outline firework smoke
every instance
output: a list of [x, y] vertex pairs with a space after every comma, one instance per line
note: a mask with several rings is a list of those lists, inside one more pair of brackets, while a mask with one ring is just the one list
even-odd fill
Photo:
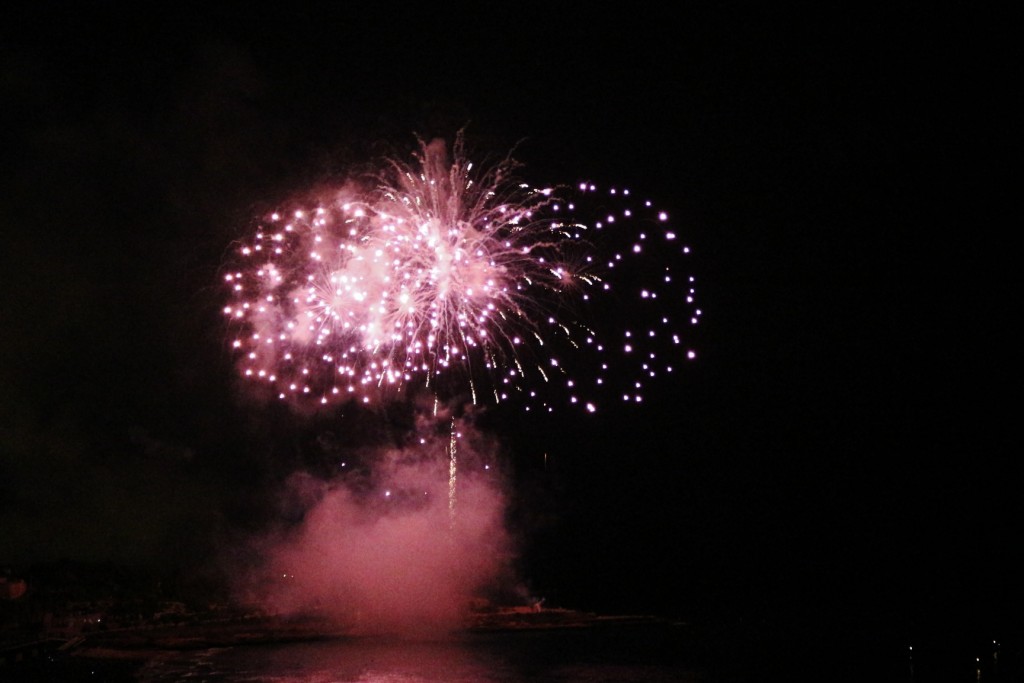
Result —
[[[513, 545], [504, 524], [505, 484], [494, 459], [494, 445], [468, 423], [453, 436], [436, 426], [446, 423], [421, 414], [415, 440], [404, 447], [385, 448], [373, 454], [374, 464], [368, 481], [340, 479], [328, 482], [300, 472], [291, 477], [284, 492], [291, 515], [302, 519], [260, 539], [254, 549], [262, 564], [243, 576], [237, 591], [241, 600], [280, 614], [314, 614], [343, 626], [351, 632], [422, 637], [438, 635], [465, 625], [473, 602], [501, 590], [507, 593], [515, 590]], [[458, 521], [452, 525], [449, 492], [449, 462], [442, 457], [450, 439], [459, 439]]]

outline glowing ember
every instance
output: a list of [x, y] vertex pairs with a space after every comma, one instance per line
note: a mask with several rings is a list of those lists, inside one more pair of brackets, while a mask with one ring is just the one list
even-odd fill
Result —
[[443, 142], [423, 143], [413, 165], [390, 160], [369, 190], [346, 185], [331, 195], [272, 214], [238, 247], [223, 279], [233, 301], [222, 310], [232, 326], [231, 344], [243, 376], [271, 390], [279, 399], [326, 404], [343, 401], [375, 402], [421, 386], [447, 398], [467, 394], [473, 403], [520, 399], [525, 407], [551, 410], [559, 401], [594, 412], [607, 395], [639, 403], [644, 385], [694, 353], [683, 345], [682, 326], [698, 322], [692, 278], [675, 273], [688, 248], [681, 246], [667, 214], [621, 190], [585, 184], [572, 188], [537, 189], [514, 178], [515, 164], [510, 158], [480, 172], [465, 158], [460, 136], [450, 163]]

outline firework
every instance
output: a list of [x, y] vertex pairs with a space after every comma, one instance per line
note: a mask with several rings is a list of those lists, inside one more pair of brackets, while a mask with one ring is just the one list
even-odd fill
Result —
[[443, 142], [422, 143], [411, 164], [391, 159], [365, 188], [350, 184], [314, 201], [296, 203], [260, 221], [253, 235], [239, 245], [223, 279], [232, 296], [225, 308], [241, 373], [282, 400], [325, 405], [343, 401], [380, 402], [423, 388], [449, 400], [464, 396], [475, 403], [521, 400], [526, 409], [552, 410], [559, 404], [579, 405], [590, 411], [609, 399], [641, 402], [646, 385], [693, 356], [683, 330], [699, 320], [692, 278], [679, 270], [689, 250], [681, 244], [666, 214], [624, 190], [583, 183], [568, 187], [537, 188], [516, 178], [518, 166], [510, 157], [488, 168], [475, 169], [457, 137], [450, 161]]

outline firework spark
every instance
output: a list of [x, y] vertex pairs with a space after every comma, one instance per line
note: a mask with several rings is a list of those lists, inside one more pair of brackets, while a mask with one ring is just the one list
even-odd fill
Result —
[[480, 171], [465, 157], [461, 136], [456, 138], [451, 161], [443, 142], [422, 143], [412, 165], [391, 159], [366, 190], [348, 186], [316, 201], [298, 203], [261, 221], [251, 238], [238, 245], [235, 259], [223, 277], [232, 297], [223, 312], [230, 320], [241, 373], [283, 400], [324, 405], [344, 401], [379, 402], [422, 387], [447, 398], [465, 395], [474, 403], [523, 399], [524, 408], [552, 410], [562, 401], [592, 411], [609, 398], [640, 403], [646, 385], [693, 356], [682, 329], [698, 322], [693, 278], [676, 272], [689, 249], [681, 245], [667, 215], [623, 190], [583, 183], [574, 187], [536, 188], [516, 178], [517, 164], [509, 158]]

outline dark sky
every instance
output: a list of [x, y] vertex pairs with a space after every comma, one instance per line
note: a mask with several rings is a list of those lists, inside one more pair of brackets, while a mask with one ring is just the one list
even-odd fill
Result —
[[1001, 20], [964, 7], [924, 15], [896, 6], [880, 11], [749, 8], [556, 10], [544, 5], [464, 13], [423, 5], [415, 9], [291, 6], [271, 11], [74, 9], [35, 3], [5, 20], [0, 43], [2, 178], [0, 185], [0, 566], [65, 556], [89, 559], [203, 558], [213, 547], [266, 521], [262, 495], [303, 459], [304, 442], [324, 426], [299, 429], [285, 416], [238, 404], [223, 342], [216, 272], [228, 247], [266, 202], [373, 157], [462, 127], [500, 155], [521, 140], [516, 156], [545, 180], [596, 177], [640, 187], [670, 207], [692, 246], [704, 321], [696, 339], [701, 358], [643, 407], [592, 420], [531, 421], [498, 414], [534, 518], [543, 518], [527, 552], [533, 581], [563, 603], [621, 611], [827, 610], [922, 623], [937, 615], [1001, 624], [1019, 605], [1019, 478], [1011, 427], [1019, 385], [1009, 342], [1018, 304], [1010, 296], [1010, 243], [1000, 240], [997, 177], [1012, 168], [1001, 149], [1007, 51], [998, 39]]

